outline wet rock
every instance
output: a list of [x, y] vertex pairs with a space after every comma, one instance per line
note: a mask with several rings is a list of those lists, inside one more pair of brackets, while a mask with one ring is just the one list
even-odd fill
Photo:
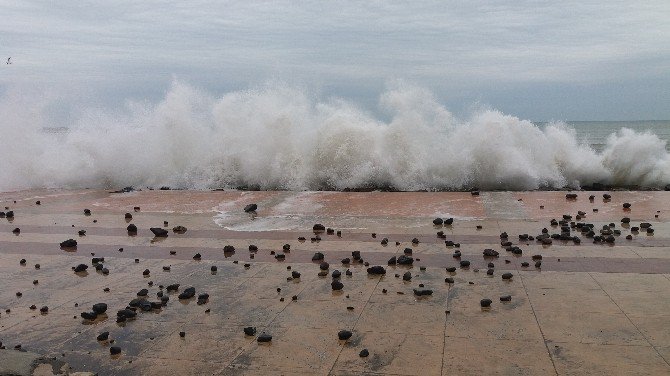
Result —
[[194, 287], [190, 287], [183, 290], [183, 292], [179, 294], [178, 299], [183, 300], [190, 299], [194, 297], [196, 292]]
[[244, 210], [245, 213], [255, 212], [258, 208], [257, 204], [253, 203], [245, 206], [243, 210]]
[[397, 264], [402, 265], [412, 265], [414, 261], [415, 260], [411, 257], [403, 254], [397, 258]]
[[499, 257], [499, 252], [496, 251], [492, 249], [485, 249], [483, 252], [483, 256], [488, 257]]
[[352, 337], [353, 333], [350, 331], [346, 330], [342, 330], [338, 332], [338, 339], [341, 340], [347, 340]]
[[257, 332], [256, 327], [245, 327], [243, 330], [245, 334], [245, 335], [250, 336], [254, 336], [256, 333]]
[[272, 336], [268, 334], [264, 333], [257, 337], [257, 342], [263, 343], [267, 343], [272, 341]]
[[86, 271], [88, 269], [88, 265], [84, 264], [80, 264], [73, 268], [73, 269], [75, 273], [78, 273]]
[[94, 312], [97, 314], [104, 314], [107, 310], [108, 307], [106, 303], [97, 303], [92, 306], [93, 313]]
[[429, 296], [433, 294], [433, 290], [429, 289], [421, 288], [417, 289], [413, 289], [414, 295], [419, 296]]
[[77, 246], [77, 241], [73, 239], [69, 239], [60, 243], [60, 247], [63, 248], [76, 248]]
[[385, 275], [386, 273], [386, 269], [381, 266], [374, 266], [367, 268], [367, 274], [378, 275]]
[[156, 237], [167, 237], [168, 235], [168, 231], [162, 228], [153, 227], [149, 229], [154, 235]]
[[186, 232], [187, 232], [187, 228], [183, 226], [176, 226], [172, 229], [174, 233], [182, 234]]
[[492, 302], [492, 300], [490, 299], [482, 299], [480, 302], [480, 306], [483, 308], [489, 308], [491, 306]]

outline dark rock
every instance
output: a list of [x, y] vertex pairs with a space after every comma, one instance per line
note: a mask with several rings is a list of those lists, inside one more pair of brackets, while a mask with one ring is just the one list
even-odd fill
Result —
[[169, 292], [173, 292], [178, 291], [180, 285], [178, 284], [171, 284], [166, 287], [166, 290]]
[[333, 279], [334, 278], [340, 278], [341, 276], [341, 272], [338, 270], [334, 270], [331, 275]]
[[436, 218], [433, 220], [433, 224], [437, 226], [438, 226], [442, 225], [444, 221], [443, 220], [442, 218]]
[[84, 214], [88, 216], [89, 215], [91, 215], [91, 211], [88, 209], [84, 209]]
[[257, 204], [253, 203], [245, 206], [243, 210], [247, 213], [254, 212], [255, 212], [258, 208]]
[[187, 232], [187, 228], [183, 226], [176, 226], [172, 228], [173, 232], [180, 234]]
[[403, 274], [402, 279], [405, 281], [411, 281], [412, 277], [411, 272], [408, 271]]
[[20, 233], [20, 228], [16, 227], [18, 228], [13, 229], [12, 232], [13, 233], [17, 235], [21, 234]]
[[500, 297], [500, 301], [504, 302], [508, 302], [511, 301], [511, 295], [505, 295], [507, 296], [502, 296]]
[[353, 332], [346, 330], [342, 330], [338, 332], [338, 339], [341, 340], [347, 340], [352, 337]]
[[429, 296], [433, 294], [433, 290], [422, 288], [418, 288], [420, 289], [413, 289], [414, 295], [419, 296]]
[[513, 276], [513, 274], [508, 272], [503, 274], [502, 275], [502, 279], [505, 280], [511, 280]]
[[313, 255], [312, 260], [313, 261], [319, 261], [324, 260], [324, 256], [323, 253], [319, 252], [317, 252]]
[[333, 280], [331, 284], [332, 290], [337, 291], [342, 290], [344, 286], [343, 283], [337, 280], [334, 281]]
[[98, 335], [96, 339], [98, 340], [96, 341], [107, 341], [109, 337], [109, 333], [110, 332], [106, 331]]
[[167, 237], [168, 235], [168, 231], [162, 228], [151, 227], [150, 230], [154, 235], [156, 237]]
[[121, 348], [117, 346], [114, 346], [110, 347], [110, 354], [113, 355], [117, 355], [121, 353]]
[[97, 314], [104, 314], [107, 310], [108, 307], [106, 303], [97, 303], [93, 305], [92, 310]]
[[49, 310], [47, 306], [44, 306], [40, 308], [40, 312], [43, 314], [44, 314], [48, 313], [48, 309]]
[[452, 218], [448, 218], [444, 220], [444, 225], [449, 226], [453, 224], [454, 219]]
[[386, 269], [381, 266], [374, 266], [367, 268], [367, 274], [378, 275], [385, 275], [386, 273]]
[[77, 246], [77, 241], [73, 239], [69, 239], [60, 243], [60, 247], [63, 248], [76, 248]]
[[188, 287], [190, 288], [186, 288], [183, 292], [179, 294], [178, 299], [183, 300], [190, 299], [194, 297], [195, 295], [195, 288], [193, 287]]
[[325, 271], [329, 269], [329, 263], [325, 262], [321, 262], [319, 266], [320, 270]]
[[272, 338], [272, 336], [268, 334], [264, 333], [257, 337], [257, 342], [265, 343], [270, 342], [271, 342]]
[[414, 261], [414, 260], [412, 257], [404, 255], [402, 255], [397, 258], [397, 264], [402, 265], [412, 265]]
[[496, 251], [492, 249], [486, 249], [483, 251], [483, 255], [486, 257], [499, 257], [499, 252]]
[[245, 334], [245, 335], [249, 336], [253, 336], [255, 335], [257, 331], [255, 327], [245, 327], [243, 330]]
[[397, 261], [396, 257], [394, 256], [388, 260], [387, 264], [390, 265], [396, 265]]
[[462, 260], [461, 262], [460, 260], [460, 265], [462, 268], [466, 268], [470, 266], [470, 261], [466, 260]]
[[359, 352], [359, 357], [363, 357], [364, 358], [369, 356], [369, 351], [366, 349], [364, 349]]
[[196, 253], [192, 258], [195, 260], [201, 260], [202, 258], [202, 257], [200, 253]]
[[456, 272], [456, 267], [447, 267], [446, 270], [447, 272], [452, 273]]
[[324, 225], [318, 223], [313, 225], [313, 232], [317, 233], [322, 232], [324, 232], [326, 229]]
[[88, 269], [88, 265], [84, 264], [80, 264], [73, 268], [75, 273], [78, 273], [86, 271]]
[[482, 299], [480, 302], [480, 306], [483, 308], [487, 308], [491, 306], [492, 302], [492, 300], [490, 299]]

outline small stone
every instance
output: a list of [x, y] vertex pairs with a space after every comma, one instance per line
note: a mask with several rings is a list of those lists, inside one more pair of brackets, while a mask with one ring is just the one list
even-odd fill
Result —
[[352, 337], [353, 332], [346, 330], [342, 330], [338, 332], [338, 339], [341, 340], [347, 340]]
[[184, 331], [180, 331], [179, 336], [182, 338], [184, 338], [186, 334]]
[[117, 355], [121, 353], [121, 348], [117, 346], [114, 346], [110, 347], [110, 354], [113, 355]]
[[268, 334], [264, 333], [257, 337], [257, 342], [264, 343], [271, 342], [272, 340], [272, 336]]
[[343, 283], [337, 280], [336, 280], [331, 283], [332, 290], [337, 291], [338, 291], [342, 290], [344, 286]]
[[480, 302], [481, 307], [483, 308], [487, 308], [491, 306], [492, 302], [492, 300], [490, 299], [482, 299]]
[[155, 237], [167, 237], [168, 235], [168, 231], [162, 228], [158, 228], [155, 227], [151, 228], [150, 227], [150, 231], [154, 234]]
[[257, 331], [255, 327], [245, 327], [243, 330], [245, 334], [245, 335], [249, 336], [253, 336], [255, 335]]
[[364, 358], [369, 356], [369, 351], [366, 349], [364, 349], [360, 351], [359, 356], [359, 357], [363, 357]]
[[60, 243], [60, 247], [63, 248], [76, 248], [77, 246], [77, 241], [73, 239], [69, 239]]
[[513, 274], [508, 272], [503, 274], [502, 275], [502, 279], [505, 280], [511, 280], [513, 276]]
[[511, 295], [500, 296], [500, 301], [504, 302], [508, 302], [511, 301]]
[[255, 212], [258, 208], [257, 204], [253, 203], [245, 206], [243, 210], [247, 213], [254, 212]]
[[110, 332], [106, 331], [97, 336], [97, 341], [107, 341], [109, 337], [109, 333]]

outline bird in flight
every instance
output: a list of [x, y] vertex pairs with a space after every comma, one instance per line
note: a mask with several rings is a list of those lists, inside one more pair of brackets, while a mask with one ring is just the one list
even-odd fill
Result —
[[10, 56], [7, 60], [7, 63], [5, 64], [12, 64], [11, 59], [11, 58]]

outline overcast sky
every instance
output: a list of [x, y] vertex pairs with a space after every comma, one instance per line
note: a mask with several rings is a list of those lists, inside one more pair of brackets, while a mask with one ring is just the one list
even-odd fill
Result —
[[133, 0], [98, 1], [0, 0], [0, 56], [5, 60], [11, 56], [13, 64], [0, 66], [0, 96], [10, 92], [47, 91], [65, 103], [89, 102], [113, 108], [127, 99], [160, 100], [174, 77], [215, 94], [261, 85], [272, 80], [306, 88], [322, 97], [336, 96], [348, 98], [373, 112], [380, 94], [389, 82], [400, 79], [428, 88], [452, 111], [462, 114], [474, 105], [484, 105], [530, 120], [593, 120], [670, 119], [670, 0], [624, 1], [507, 1], [465, 1], [461, 2], [433, 1], [289, 1], [285, 2]]

